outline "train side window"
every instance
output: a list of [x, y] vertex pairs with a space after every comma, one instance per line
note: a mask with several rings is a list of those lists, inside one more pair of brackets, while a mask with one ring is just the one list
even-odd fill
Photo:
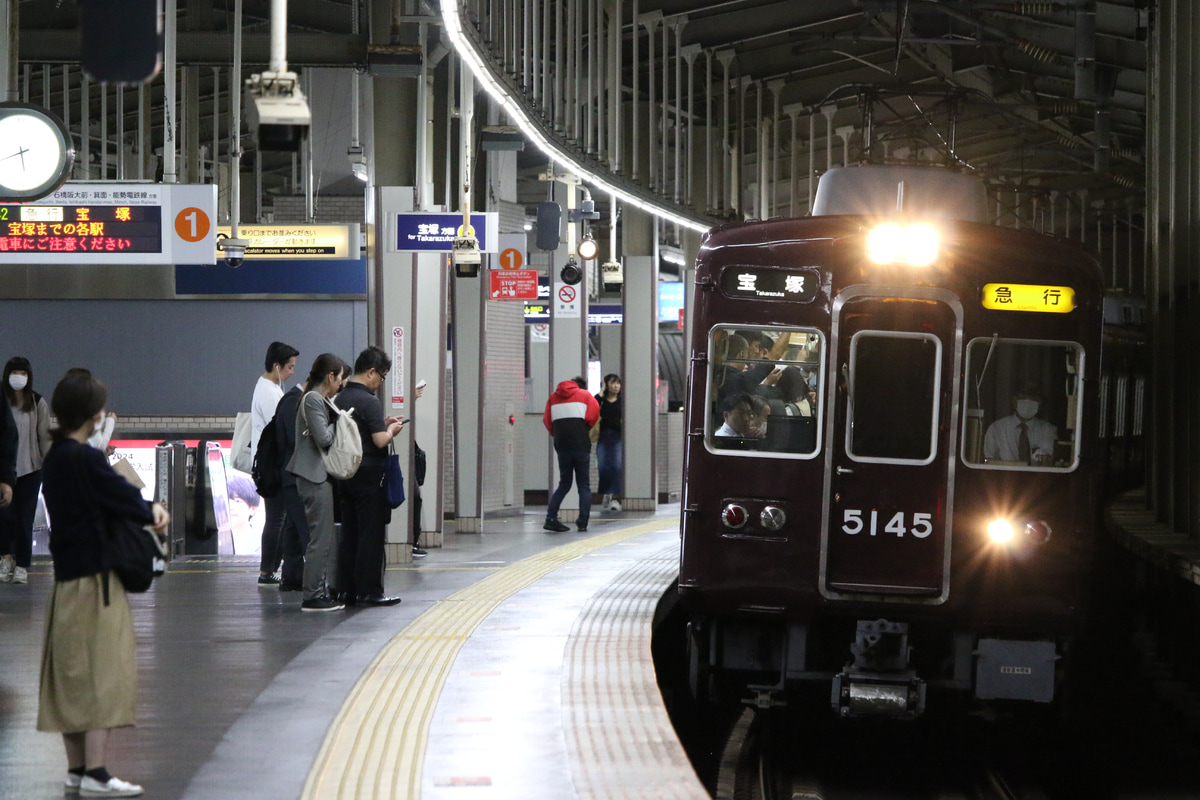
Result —
[[706, 442], [711, 450], [747, 452], [762, 456], [808, 458], [818, 450], [822, 385], [823, 337], [816, 329], [755, 326], [717, 326], [710, 332], [706, 427]]
[[[1069, 342], [1004, 339], [994, 336], [972, 340], [967, 349], [962, 458], [969, 465], [1001, 469], [1072, 470], [1078, 463], [1078, 431], [1081, 418], [1079, 379], [1083, 369], [1084, 353], [1078, 344]], [[1117, 406], [1122, 403], [1118, 386]]]

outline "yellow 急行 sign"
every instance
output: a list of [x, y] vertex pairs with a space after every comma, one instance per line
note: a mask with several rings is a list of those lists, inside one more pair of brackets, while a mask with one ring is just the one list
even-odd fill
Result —
[[988, 283], [983, 288], [982, 306], [992, 310], [1053, 313], [1069, 313], [1075, 308], [1074, 298], [1076, 293], [1072, 287], [999, 283]]

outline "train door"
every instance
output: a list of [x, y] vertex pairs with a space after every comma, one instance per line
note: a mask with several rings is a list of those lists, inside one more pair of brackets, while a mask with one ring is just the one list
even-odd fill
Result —
[[909, 602], [944, 602], [949, 588], [949, 539], [945, 529], [951, 513], [960, 351], [961, 306], [953, 295], [942, 290], [850, 290], [837, 299], [830, 354], [833, 359], [826, 409], [826, 450], [828, 454], [820, 589], [826, 597], [884, 596]]

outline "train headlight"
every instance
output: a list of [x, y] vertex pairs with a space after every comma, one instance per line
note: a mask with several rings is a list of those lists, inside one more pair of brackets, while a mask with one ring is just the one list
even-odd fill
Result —
[[933, 225], [925, 224], [902, 225], [893, 223], [884, 223], [872, 229], [867, 236], [867, 255], [871, 261], [881, 264], [893, 264], [898, 263], [916, 266], [929, 266], [937, 260], [940, 246], [940, 237]]
[[998, 519], [989, 523], [987, 527], [988, 537], [994, 542], [998, 544], [1006, 544], [1012, 540], [1015, 534], [1015, 529], [1012, 523], [1004, 519]]
[[760, 512], [760, 523], [763, 528], [770, 531], [777, 531], [781, 529], [786, 522], [786, 516], [782, 509], [775, 506], [767, 506]]
[[1052, 530], [1051, 526], [1046, 522], [1041, 520], [1027, 522], [1025, 528], [1025, 532], [1030, 541], [1036, 544], [1044, 544], [1051, 538]]

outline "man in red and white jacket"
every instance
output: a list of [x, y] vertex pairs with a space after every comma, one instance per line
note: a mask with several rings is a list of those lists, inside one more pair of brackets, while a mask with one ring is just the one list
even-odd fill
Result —
[[571, 380], [561, 382], [546, 403], [543, 419], [546, 428], [553, 436], [559, 465], [560, 479], [557, 487], [550, 499], [544, 529], [562, 533], [570, 528], [558, 521], [558, 511], [563, 500], [571, 487], [573, 475], [577, 485], [580, 507], [576, 525], [580, 532], [586, 532], [590, 514], [591, 494], [589, 480], [591, 445], [589, 431], [599, 420], [599, 404], [586, 389], [586, 380], [580, 376]]

